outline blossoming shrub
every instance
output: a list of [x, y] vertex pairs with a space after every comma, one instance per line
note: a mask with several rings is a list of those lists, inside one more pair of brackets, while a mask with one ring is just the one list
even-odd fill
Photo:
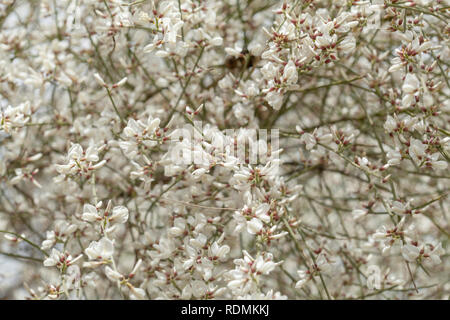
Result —
[[[447, 250], [449, 233], [450, 141], [449, 38], [449, 0], [293, 0], [289, 1], [257, 0], [77, 0], [3, 0], [0, 7], [0, 224], [2, 261], [22, 260], [16, 272], [9, 270], [18, 281], [12, 283], [0, 278], [0, 296], [8, 298], [67, 299], [366, 299], [450, 298], [449, 263]], [[247, 151], [256, 145], [259, 152]]]

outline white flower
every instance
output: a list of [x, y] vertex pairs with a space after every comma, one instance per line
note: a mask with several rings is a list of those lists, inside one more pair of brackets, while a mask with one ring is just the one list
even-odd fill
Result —
[[389, 116], [388, 116], [384, 125], [386, 132], [390, 133], [394, 132], [394, 131], [397, 127], [397, 122], [393, 117]]
[[166, 24], [167, 30], [166, 37], [166, 41], [172, 44], [175, 44], [177, 41], [177, 36], [179, 31], [182, 27], [184, 23], [183, 21], [179, 21], [174, 24], [170, 23]]
[[261, 231], [263, 227], [263, 223], [257, 218], [252, 218], [251, 220], [247, 222], [247, 231], [251, 234], [257, 234]]
[[136, 288], [132, 286], [131, 285], [130, 290], [131, 291], [130, 298], [133, 300], [143, 300], [146, 296], [145, 290], [141, 288]]
[[275, 110], [279, 110], [281, 108], [283, 101], [283, 95], [278, 92], [276, 90], [268, 92], [265, 98], [271, 107], [272, 106]]
[[264, 260], [262, 256], [260, 256], [256, 259], [255, 263], [256, 271], [262, 274], [266, 275], [273, 271], [275, 268], [279, 263], [274, 263], [276, 262]]
[[91, 242], [89, 246], [85, 251], [86, 255], [88, 256], [90, 260], [109, 260], [112, 256], [114, 252], [114, 245], [112, 241], [106, 238], [102, 238], [101, 240]]
[[196, 179], [198, 179], [202, 176], [207, 172], [207, 169], [203, 168], [199, 168], [192, 172], [192, 176]]
[[46, 238], [42, 243], [41, 249], [46, 250], [50, 249], [55, 245], [57, 241], [63, 242], [67, 241], [68, 237], [77, 230], [77, 226], [74, 224], [70, 224], [64, 220], [58, 220], [55, 224], [54, 230], [47, 231]]
[[112, 211], [112, 215], [109, 219], [110, 222], [122, 224], [126, 222], [127, 222], [129, 216], [129, 212], [127, 208], [123, 206], [115, 206]]
[[216, 259], [223, 260], [226, 256], [230, 251], [230, 247], [227, 245], [220, 246], [217, 242], [214, 242], [210, 247], [209, 249], [210, 251], [209, 255]]
[[416, 164], [421, 164], [422, 160], [426, 156], [426, 152], [427, 146], [423, 144], [420, 140], [415, 139], [411, 139], [410, 144], [409, 150], [409, 154]]
[[52, 249], [51, 255], [47, 257], [43, 262], [44, 266], [49, 267], [55, 266], [60, 269], [62, 269], [74, 264], [76, 262], [83, 257], [80, 253], [76, 258], [72, 258], [72, 256], [66, 252], [61, 252], [56, 249]]
[[207, 238], [204, 234], [199, 234], [195, 239], [191, 239], [189, 243], [190, 245], [199, 249], [204, 247], [208, 239]]
[[406, 214], [410, 214], [414, 213], [414, 210], [411, 210], [410, 207], [410, 201], [403, 203], [399, 201], [393, 201], [391, 208], [392, 212], [399, 215]]
[[232, 48], [228, 47], [224, 49], [227, 54], [235, 57], [239, 57], [241, 55], [242, 49], [243, 48], [238, 47]]
[[428, 256], [431, 261], [432, 265], [437, 265], [441, 263], [442, 262], [440, 258], [441, 255], [445, 254], [445, 252], [443, 248], [441, 243], [440, 243], [435, 246], [431, 245], [426, 246], [425, 251], [425, 255], [429, 255]]
[[235, 269], [229, 271], [227, 274], [229, 281], [227, 285], [233, 292], [239, 295], [244, 295], [254, 291], [257, 287], [256, 286], [258, 280], [262, 274], [266, 275], [272, 272], [282, 261], [274, 263], [272, 254], [268, 253], [264, 254], [258, 254], [256, 259], [249, 255], [247, 251], [243, 250], [243, 259], [234, 259]]
[[306, 149], [309, 150], [310, 150], [316, 145], [317, 141], [315, 137], [311, 134], [309, 133], [305, 133], [301, 136], [300, 141], [306, 145]]
[[27, 101], [21, 104], [16, 107], [8, 106], [5, 111], [0, 109], [0, 134], [2, 130], [7, 133], [10, 133], [13, 128], [20, 128], [26, 125], [30, 121], [31, 111], [30, 102]]
[[296, 282], [295, 288], [298, 289], [299, 289], [303, 288], [306, 283], [307, 283], [310, 278], [309, 273], [307, 270], [298, 270], [297, 273], [300, 279], [300, 280]]
[[173, 227], [169, 229], [169, 234], [172, 236], [177, 237], [183, 235], [183, 234], [185, 231], [186, 227], [186, 223], [185, 219], [181, 218], [176, 218], [174, 221], [174, 225]]
[[112, 281], [115, 281], [120, 280], [124, 278], [120, 273], [112, 269], [108, 266], [106, 266], [105, 269], [105, 273], [108, 278]]
[[102, 218], [99, 214], [97, 207], [94, 206], [90, 204], [85, 204], [83, 208], [83, 210], [82, 219], [86, 221], [93, 222], [98, 220], [102, 220]]
[[287, 64], [284, 69], [284, 76], [283, 76], [285, 80], [284, 81], [288, 84], [293, 84], [297, 83], [298, 78], [297, 69], [294, 62], [291, 59]]
[[[2, 0], [0, 7], [0, 192], [0, 252], [7, 254], [12, 267], [0, 271], [0, 291], [22, 295], [15, 275], [22, 275], [29, 299], [271, 299], [448, 298], [450, 261], [447, 256], [448, 200], [450, 141], [450, 93], [448, 78], [449, 45], [448, 0], [235, 1], [58, 0], [41, 2]], [[421, 292], [414, 293], [410, 272]], [[15, 258], [31, 263], [14, 263]]]
[[[355, 49], [356, 45], [356, 41], [354, 37], [352, 36], [351, 36], [344, 38], [344, 39], [339, 45], [339, 47], [343, 53], [349, 53], [353, 51]], [[352, 27], [350, 26], [352, 25], [348, 24], [349, 27]]]
[[106, 86], [105, 87], [107, 86], [105, 82], [101, 76], [97, 73], [95, 73], [94, 76], [95, 80], [102, 86]]
[[127, 82], [128, 78], [126, 77], [124, 77], [124, 78], [119, 81], [119, 82], [116, 83], [111, 87], [115, 88], [119, 87], [123, 85]]
[[408, 261], [413, 262], [415, 262], [418, 257], [419, 257], [420, 253], [420, 249], [416, 246], [410, 245], [411, 244], [407, 244], [402, 247], [402, 254], [404, 258]]
[[194, 297], [199, 298], [203, 296], [205, 296], [207, 289], [208, 289], [207, 286], [204, 281], [196, 280], [191, 283], [192, 293]]
[[429, 165], [431, 164], [431, 167], [435, 170], [444, 170], [447, 168], [448, 164], [446, 161], [442, 160], [438, 160], [440, 155], [439, 153], [433, 153], [429, 159], [429, 162], [426, 164]]
[[387, 152], [388, 164], [391, 166], [400, 164], [402, 159], [401, 153], [397, 150], [391, 150]]
[[414, 101], [416, 92], [419, 90], [420, 86], [420, 82], [414, 74], [408, 73], [406, 76], [402, 89], [404, 93], [403, 95], [402, 104], [405, 108], [411, 106], [412, 102]]
[[215, 46], [221, 46], [223, 44], [223, 40], [220, 36], [216, 36], [218, 37], [213, 37], [215, 38], [211, 39], [210, 43]]
[[373, 289], [380, 290], [381, 288], [381, 276], [379, 267], [376, 265], [370, 265], [368, 268], [368, 275], [367, 279], [366, 284], [369, 290], [375, 290]]
[[64, 254], [55, 249], [53, 249], [50, 256], [46, 259], [44, 261], [44, 266], [54, 266], [58, 264], [61, 260], [65, 258]]
[[420, 246], [416, 243], [411, 244], [405, 244], [402, 248], [402, 254], [405, 260], [410, 262], [423, 261], [430, 264], [433, 266], [440, 264], [441, 262], [440, 256], [445, 253], [440, 242], [438, 245], [428, 244]]
[[405, 78], [402, 88], [403, 92], [407, 93], [408, 94], [412, 94], [416, 92], [419, 88], [420, 86], [420, 82], [416, 76], [414, 74], [408, 73]]
[[81, 145], [77, 144], [72, 144], [68, 152], [67, 159], [69, 163], [61, 165], [56, 165], [56, 171], [63, 176], [72, 176], [74, 175], [89, 176], [93, 170], [96, 170], [102, 167], [106, 164], [106, 160], [99, 161], [98, 153], [103, 147], [98, 148], [93, 146], [90, 146], [84, 151]]
[[352, 215], [355, 220], [358, 220], [364, 216], [367, 215], [368, 211], [366, 210], [360, 209], [356, 209], [352, 211]]

